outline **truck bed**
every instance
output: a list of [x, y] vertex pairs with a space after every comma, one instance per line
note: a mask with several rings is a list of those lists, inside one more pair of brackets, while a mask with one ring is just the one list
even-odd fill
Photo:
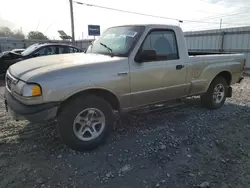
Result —
[[221, 52], [207, 51], [208, 52], [204, 51], [195, 51], [189, 50], [191, 51], [188, 51], [189, 56], [193, 56], [206, 55], [213, 55], [228, 54], [235, 54], [233, 53], [225, 52]]
[[212, 52], [190, 51], [188, 52], [190, 60], [190, 61], [195, 62], [199, 62], [203, 61], [213, 63], [224, 61], [229, 62], [236, 60], [234, 61], [239, 61], [244, 60], [244, 56], [243, 54], [235, 53], [216, 52]]

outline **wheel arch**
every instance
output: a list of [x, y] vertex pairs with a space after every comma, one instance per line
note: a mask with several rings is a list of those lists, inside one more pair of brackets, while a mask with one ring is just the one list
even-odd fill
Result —
[[225, 79], [229, 86], [231, 85], [232, 77], [232, 76], [231, 72], [227, 70], [224, 70], [222, 71], [216, 74], [218, 75], [214, 76], [214, 77], [210, 82], [207, 87], [206, 90], [207, 91], [211, 84], [215, 79], [219, 77], [223, 77]]
[[69, 96], [63, 100], [59, 108], [59, 110], [70, 101], [75, 99], [76, 98], [82, 97], [83, 98], [89, 95], [93, 95], [101, 98], [107, 101], [111, 105], [113, 109], [119, 111], [120, 113], [120, 101], [118, 97], [111, 91], [107, 89], [101, 88], [87, 88], [89, 89], [82, 90], [74, 93]]
[[222, 77], [227, 81], [228, 85], [231, 85], [232, 78], [232, 74], [228, 71], [224, 71], [220, 72], [220, 73], [216, 75], [214, 79], [217, 77], [220, 77], [218, 76]]

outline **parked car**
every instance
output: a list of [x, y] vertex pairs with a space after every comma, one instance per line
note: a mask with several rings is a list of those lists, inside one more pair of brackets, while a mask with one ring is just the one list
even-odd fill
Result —
[[25, 119], [34, 122], [57, 120], [59, 133], [64, 143], [73, 149], [79, 150], [94, 149], [104, 142], [113, 127], [114, 119], [114, 112], [118, 112], [120, 116], [125, 113], [155, 104], [181, 99], [191, 96], [201, 96], [201, 102], [204, 107], [212, 110], [220, 108], [224, 103], [227, 97], [232, 97], [232, 84], [241, 82], [245, 65], [244, 54], [226, 54], [198, 55], [194, 52], [189, 56], [182, 30], [179, 26], [159, 25], [129, 25], [109, 28], [91, 45], [85, 53], [42, 57], [26, 60], [11, 66], [6, 75], [6, 87], [5, 94], [6, 108], [15, 119], [20, 120]]
[[38, 43], [30, 46], [22, 52], [20, 54], [14, 51], [7, 51], [0, 54], [0, 76], [6, 75], [5, 74], [8, 68], [13, 64], [23, 60], [32, 58], [40, 56], [53, 55], [57, 54], [72, 53], [81, 52], [83, 51], [78, 48], [70, 45], [63, 44], [51, 43], [44, 43], [42, 44]]
[[14, 49], [10, 51], [12, 51], [12, 52], [20, 54], [26, 49]]

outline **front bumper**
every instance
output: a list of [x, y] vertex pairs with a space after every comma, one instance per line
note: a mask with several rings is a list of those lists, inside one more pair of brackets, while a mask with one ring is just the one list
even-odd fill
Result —
[[5, 103], [6, 109], [12, 117], [16, 120], [27, 120], [31, 122], [45, 122], [55, 118], [59, 107], [59, 103], [55, 102], [48, 103], [44, 104], [34, 105], [25, 105], [21, 103], [11, 95], [11, 94], [6, 88], [4, 96], [5, 98]]

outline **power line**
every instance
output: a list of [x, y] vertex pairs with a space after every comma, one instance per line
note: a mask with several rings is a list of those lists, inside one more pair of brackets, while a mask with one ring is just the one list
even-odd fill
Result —
[[248, 13], [249, 13], [249, 10], [245, 10], [245, 11], [230, 13], [232, 14], [223, 14], [215, 16], [210, 17], [206, 17], [201, 20], [210, 20], [217, 19], [221, 18], [228, 17], [232, 16], [237, 15]]
[[[211, 25], [213, 26], [202, 26], [204, 25], [199, 26], [195, 25], [197, 26], [192, 27], [192, 30], [198, 31], [199, 30], [214, 30], [214, 29], [218, 30], [219, 28], [219, 26]], [[232, 25], [228, 24], [225, 24], [224, 27], [220, 28], [223, 29], [231, 28], [240, 27], [249, 27], [249, 25], [245, 24], [240, 25], [236, 24], [230, 24]], [[184, 27], [183, 29], [185, 30]], [[190, 30], [189, 28], [188, 31]]]
[[219, 22], [206, 22], [191, 20], [186, 20], [174, 18], [168, 17], [166, 17], [154, 15], [142, 13], [129, 11], [120, 9], [113, 8], [97, 5], [85, 3], [77, 1], [74, 1], [74, 3], [78, 3], [76, 4], [83, 5], [93, 7], [105, 9], [114, 11], [126, 13], [139, 15], [144, 16], [152, 17], [157, 18], [172, 20], [180, 22], [181, 21], [189, 22], [200, 23], [206, 23], [219, 24]]
[[[249, 26], [250, 24], [250, 23], [245, 23], [245, 24], [241, 22], [241, 23], [236, 22], [238, 23], [231, 22], [233, 23], [227, 23], [223, 22], [223, 25], [229, 25], [242, 26]], [[185, 23], [185, 22], [182, 24], [190, 24], [188, 25], [194, 24], [198, 24], [196, 23]], [[198, 25], [203, 25], [206, 23], [201, 23]], [[250, 20], [243, 20], [246, 21], [250, 21]], [[217, 23], [218, 25], [221, 23]], [[211, 25], [214, 26], [214, 25], [215, 24]], [[207, 26], [212, 26], [210, 25], [209, 25]]]
[[242, 20], [239, 22], [236, 23], [238, 24], [249, 24], [246, 22], [250, 22], [250, 18]]
[[77, 1], [73, 1], [76, 3], [82, 5], [94, 7], [105, 9], [112, 10], [112, 11], [116, 11], [120, 12], [133, 14], [145, 16], [154, 17], [159, 18], [173, 20], [178, 21], [181, 19], [171, 18], [165, 17], [152, 15], [148, 14], [141, 13], [135, 12], [124, 10], [113, 8], [107, 7], [96, 5], [85, 3]]
[[[138, 15], [151, 17], [163, 19], [178, 21], [179, 23], [183, 23], [183, 20], [185, 24], [185, 22], [189, 22], [189, 24], [199, 23], [200, 24], [218, 24], [218, 27], [220, 23], [218, 19], [218, 22], [207, 22], [196, 20], [185, 20], [174, 18], [166, 17], [155, 15], [142, 13], [138, 12], [134, 12], [120, 9], [107, 7], [98, 5], [90, 4], [82, 2], [76, 1], [72, 1], [77, 4], [82, 5], [93, 7], [109, 10], [120, 12], [132, 14]], [[223, 25], [231, 25], [246, 26], [247, 24], [228, 23], [223, 23]], [[233, 13], [235, 14], [239, 14], [239, 12], [237, 13]], [[234, 14], [229, 14], [232, 15]]]
[[[202, 18], [202, 22], [204, 20], [208, 20], [219, 19], [223, 17], [227, 17], [229, 16], [236, 15], [240, 14], [249, 13], [250, 4], [245, 2], [243, 6], [238, 4], [234, 5], [231, 3], [227, 3], [222, 5], [225, 8], [229, 8], [233, 7], [231, 8], [239, 7], [236, 10], [236, 12], [233, 12], [225, 14], [216, 14], [212, 16]], [[208, 3], [212, 5], [215, 4], [207, 1], [201, 0], [200, 0], [200, 1]], [[221, 4], [217, 4], [216, 2], [216, 5], [220, 5], [221, 7]], [[199, 19], [198, 21], [200, 21]]]
[[[230, 3], [226, 3], [220, 4], [221, 2], [225, 2], [224, 1], [213, 3], [211, 1], [209, 2], [210, 1], [200, 0], [202, 2], [207, 3], [211, 5], [216, 5], [214, 4], [222, 6], [225, 8], [236, 7], [241, 7], [242, 9], [243, 6], [238, 4], [239, 5], [235, 4], [237, 5]], [[248, 4], [244, 3], [244, 8], [245, 7], [247, 6], [245, 5], [250, 5], [250, 4]], [[236, 2], [238, 1], [234, 2], [234, 3], [238, 3]]]

